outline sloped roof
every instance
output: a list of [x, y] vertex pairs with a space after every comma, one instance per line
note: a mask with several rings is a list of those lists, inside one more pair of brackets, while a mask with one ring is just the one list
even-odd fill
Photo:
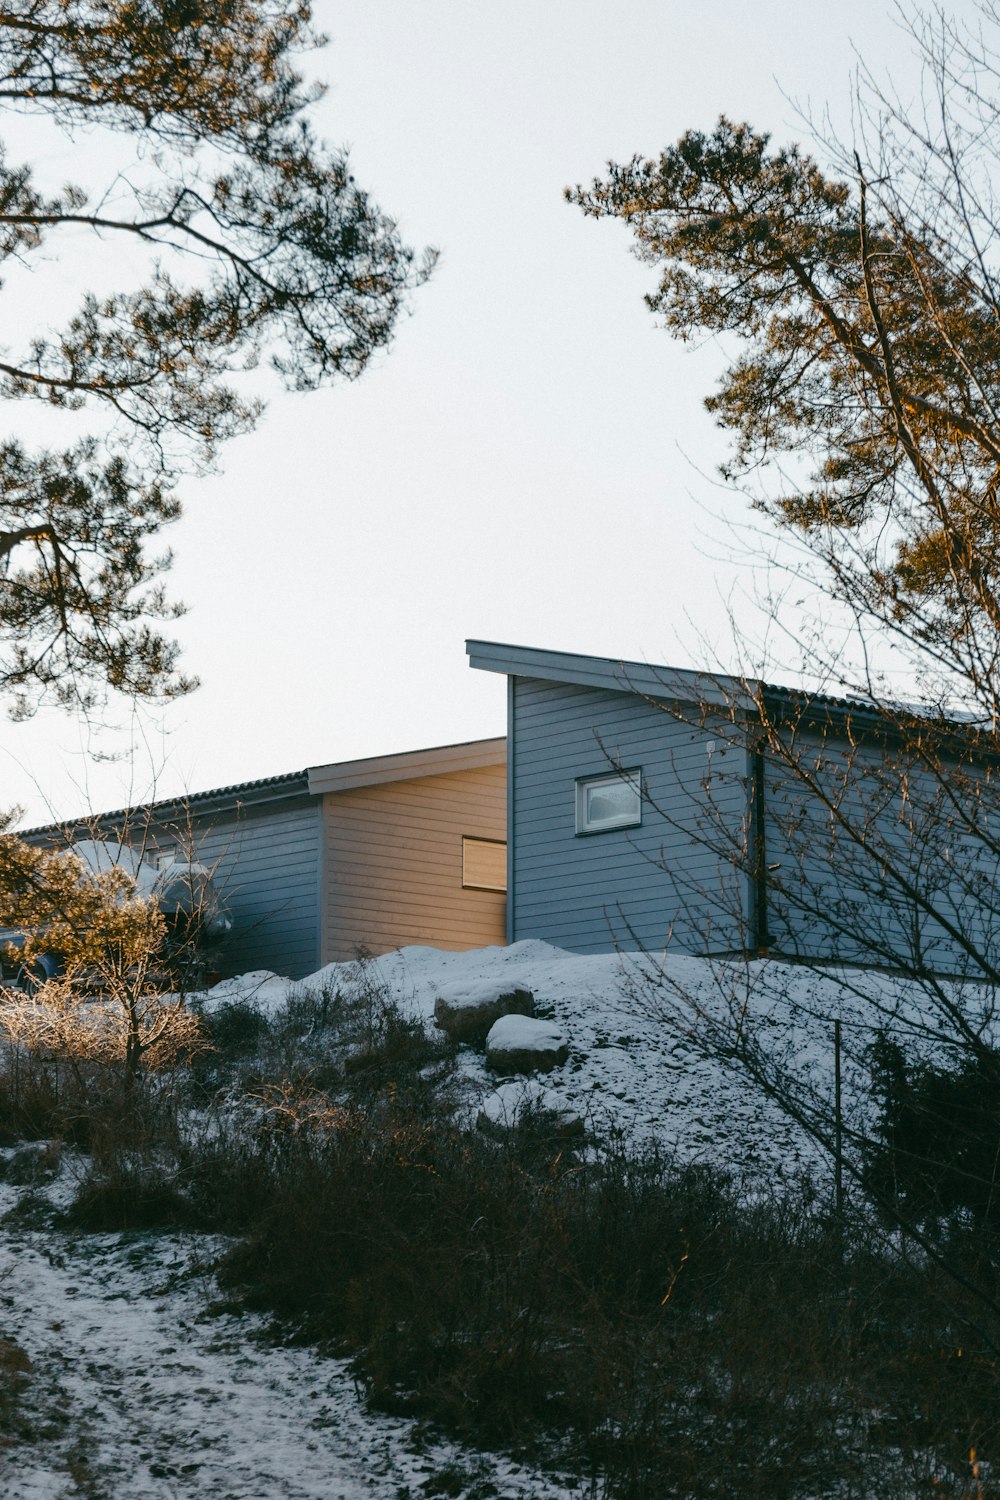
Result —
[[230, 785], [129, 807], [121, 808], [15, 831], [20, 838], [55, 832], [68, 832], [79, 828], [138, 819], [165, 820], [193, 809], [205, 811], [218, 804], [246, 805], [308, 793], [308, 772], [302, 770]]
[[952, 713], [935, 704], [889, 703], [858, 695], [836, 695], [705, 670], [682, 669], [628, 660], [540, 649], [471, 639], [465, 644], [472, 668], [629, 693], [696, 706], [756, 711], [763, 701], [775, 713], [783, 709], [828, 715], [837, 720], [866, 715], [879, 721], [924, 719], [971, 733], [990, 727], [970, 715]]
[[348, 789], [505, 763], [506, 738], [499, 737], [329, 764], [96, 814], [16, 831], [19, 837], [34, 837], [56, 833], [69, 835], [85, 828], [133, 822], [160, 822], [191, 815], [202, 815], [235, 807], [245, 807], [301, 796], [311, 797]]

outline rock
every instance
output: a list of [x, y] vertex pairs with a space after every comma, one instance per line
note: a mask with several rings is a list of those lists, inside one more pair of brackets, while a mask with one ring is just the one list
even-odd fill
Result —
[[56, 1140], [26, 1144], [18, 1148], [8, 1159], [5, 1173], [0, 1166], [0, 1176], [5, 1175], [9, 1182], [19, 1185], [30, 1185], [46, 1181], [54, 1177], [58, 1171], [62, 1152], [61, 1142]]
[[555, 1135], [566, 1137], [583, 1135], [585, 1129], [583, 1120], [561, 1095], [544, 1087], [532, 1078], [501, 1083], [497, 1089], [483, 1100], [477, 1116], [477, 1128], [489, 1133], [498, 1134], [517, 1128], [533, 1118], [543, 1127], [548, 1126]]
[[512, 987], [508, 981], [493, 981], [473, 985], [457, 983], [442, 987], [435, 1001], [434, 1016], [436, 1024], [453, 1040], [463, 1042], [484, 1040], [496, 1020], [509, 1015], [532, 1016], [534, 1012], [534, 999], [532, 993], [524, 988]]
[[509, 1013], [496, 1021], [490, 1030], [486, 1040], [486, 1064], [496, 1071], [504, 1073], [529, 1073], [535, 1071], [547, 1071], [567, 1060], [570, 1050], [556, 1023]]

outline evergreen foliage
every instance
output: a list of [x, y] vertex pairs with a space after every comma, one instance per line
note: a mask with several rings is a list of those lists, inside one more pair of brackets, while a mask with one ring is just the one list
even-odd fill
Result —
[[867, 1170], [864, 1183], [876, 1200], [923, 1223], [949, 1221], [971, 1227], [978, 1236], [988, 1235], [993, 1249], [1000, 1220], [1000, 1059], [995, 1052], [982, 1057], [968, 1053], [954, 1066], [909, 1059], [900, 1044], [882, 1032], [872, 1050], [873, 1085], [879, 1108], [877, 1125], [866, 1145]]
[[982, 31], [913, 22], [938, 118], [908, 118], [867, 78], [857, 106], [862, 129], [858, 151], [827, 143], [837, 170], [828, 174], [799, 145], [773, 149], [767, 135], [723, 117], [711, 131], [691, 131], [657, 157], [609, 164], [606, 176], [566, 192], [589, 216], [619, 218], [633, 231], [637, 256], [656, 269], [659, 282], [646, 301], [675, 338], [722, 334], [724, 350], [739, 346], [707, 407], [736, 439], [724, 476], [755, 484], [756, 505], [781, 527], [793, 529], [824, 566], [825, 585], [860, 619], [917, 648], [957, 692], [994, 721], [1000, 708], [1000, 284], [995, 203], [997, 121], [996, 13], [984, 6]]
[[354, 180], [346, 154], [317, 140], [307, 116], [320, 91], [306, 87], [292, 59], [316, 42], [307, 3], [295, 0], [25, 0], [0, 7], [0, 107], [48, 117], [71, 134], [99, 129], [132, 139], [136, 153], [132, 171], [111, 171], [106, 192], [93, 198], [74, 185], [50, 194], [0, 145], [0, 271], [67, 257], [70, 237], [88, 230], [114, 256], [131, 246], [149, 251], [146, 283], [102, 296], [87, 293], [62, 331], [44, 331], [0, 360], [0, 396], [43, 403], [51, 413], [88, 408], [95, 432], [65, 447], [34, 450], [12, 439], [0, 446], [0, 691], [22, 717], [44, 698], [89, 708], [107, 687], [139, 695], [174, 695], [194, 685], [177, 671], [177, 649], [161, 628], [179, 609], [167, 601], [160, 579], [170, 557], [150, 553], [149, 541], [179, 513], [178, 480], [214, 462], [220, 444], [256, 425], [262, 405], [240, 390], [239, 375], [265, 356], [286, 386], [299, 391], [359, 375], [375, 352], [388, 344], [408, 293], [431, 269], [402, 242], [396, 227]]

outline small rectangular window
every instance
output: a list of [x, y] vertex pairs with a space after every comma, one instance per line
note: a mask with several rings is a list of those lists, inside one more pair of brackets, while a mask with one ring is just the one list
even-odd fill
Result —
[[469, 836], [462, 836], [463, 888], [505, 892], [507, 888], [506, 853], [506, 842]]
[[633, 768], [595, 777], [582, 778], [576, 782], [576, 833], [590, 833], [639, 825], [641, 821], [641, 768]]

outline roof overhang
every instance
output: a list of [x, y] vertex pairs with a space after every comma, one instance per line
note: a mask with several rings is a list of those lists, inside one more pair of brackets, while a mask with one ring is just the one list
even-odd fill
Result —
[[470, 665], [474, 668], [512, 675], [637, 694], [652, 699], [711, 707], [751, 710], [756, 706], [752, 685], [725, 674], [677, 669], [653, 664], [537, 649], [479, 640], [469, 640], [466, 644]]
[[989, 726], [934, 705], [880, 703], [869, 698], [836, 696], [825, 692], [783, 687], [757, 679], [704, 671], [693, 671], [631, 661], [551, 651], [472, 639], [465, 643], [471, 667], [511, 675], [635, 694], [652, 701], [694, 708], [695, 715], [718, 709], [738, 720], [764, 719], [770, 725], [790, 725], [840, 734], [871, 733], [905, 745], [916, 733], [931, 732], [938, 736], [937, 746], [992, 757], [998, 757], [997, 738]]
[[145, 804], [122, 808], [16, 831], [18, 838], [55, 837], [72, 842], [95, 831], [150, 828], [154, 824], [172, 825], [252, 807], [309, 796], [307, 773], [303, 770]]
[[324, 794], [506, 764], [506, 737], [494, 738], [313, 767], [307, 771], [310, 794]]

